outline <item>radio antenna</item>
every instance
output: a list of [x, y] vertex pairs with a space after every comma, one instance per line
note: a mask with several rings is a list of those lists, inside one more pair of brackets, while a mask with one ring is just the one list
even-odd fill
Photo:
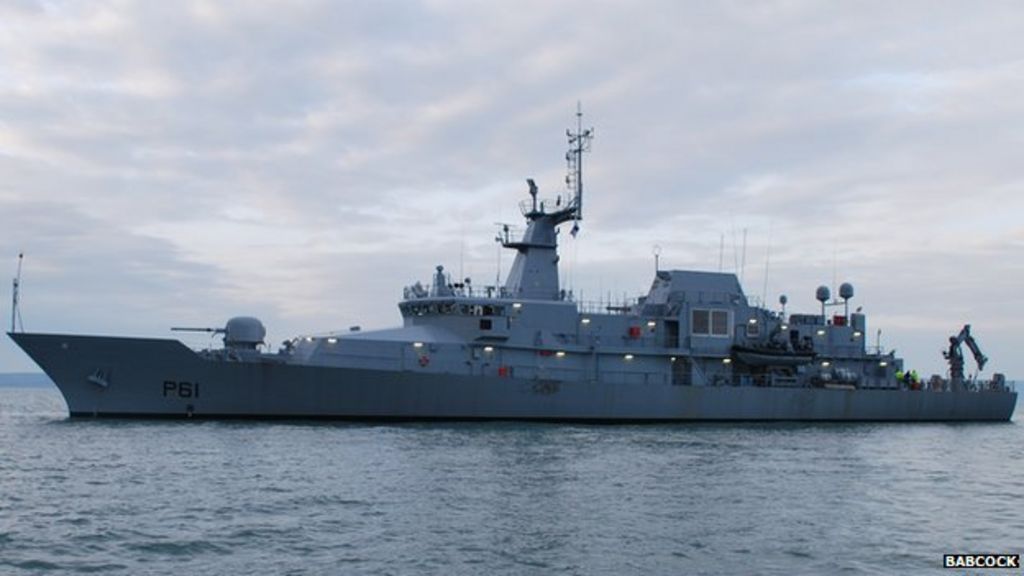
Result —
[[769, 220], [768, 243], [766, 251], [762, 298], [761, 300], [763, 304], [767, 302], [767, 297], [769, 278], [770, 261], [772, 242], [773, 221]]
[[724, 232], [721, 232], [720, 235], [719, 257], [718, 264], [718, 272], [722, 273], [724, 264]]
[[12, 298], [11, 321], [11, 333], [15, 333], [20, 325], [20, 331], [24, 332], [24, 328], [19, 305], [19, 292], [21, 280], [21, 273], [24, 254], [19, 252], [18, 259], [17, 272], [13, 281]]
[[567, 129], [566, 134], [570, 148], [566, 155], [568, 173], [566, 177], [566, 185], [573, 197], [571, 203], [573, 226], [571, 233], [574, 238], [580, 229], [578, 223], [582, 218], [583, 173], [582, 164], [583, 153], [589, 151], [594, 132], [593, 128], [583, 129], [581, 103], [577, 101], [576, 119], [577, 123], [575, 132]]

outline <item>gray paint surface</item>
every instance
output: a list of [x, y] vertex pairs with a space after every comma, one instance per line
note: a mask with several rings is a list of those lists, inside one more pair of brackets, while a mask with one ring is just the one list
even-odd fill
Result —
[[73, 415], [450, 419], [527, 419], [609, 421], [728, 420], [1010, 420], [1017, 396], [1001, 376], [989, 381], [934, 376], [926, 382], [911, 383], [897, 379], [904, 362], [893, 353], [867, 348], [867, 316], [848, 310], [854, 286], [845, 283], [839, 291], [843, 301], [831, 301], [826, 287], [820, 287], [821, 313], [789, 314], [750, 304], [735, 274], [683, 270], [657, 271], [647, 296], [618, 304], [578, 302], [559, 286], [557, 242], [560, 224], [572, 222], [574, 232], [582, 217], [582, 156], [591, 133], [580, 125], [570, 134], [570, 195], [543, 201], [533, 181], [529, 181], [530, 200], [520, 205], [528, 226], [519, 240], [500, 235], [501, 245], [517, 254], [504, 285], [477, 287], [461, 279], [452, 280], [439, 264], [428, 287], [418, 283], [406, 288], [400, 307], [404, 326], [380, 331], [296, 337], [274, 353], [259, 350], [266, 331], [255, 317], [232, 318], [222, 330], [224, 349], [194, 352], [176, 340], [17, 333], [9, 334], [59, 386]]
[[[73, 415], [236, 417], [313, 417], [371, 419], [529, 419], [615, 421], [720, 420], [881, 420], [904, 421], [964, 420], [1009, 420], [1017, 394], [1000, 392], [945, 392], [892, 389], [862, 390], [727, 386], [681, 386], [663, 382], [626, 384], [510, 378], [487, 375], [455, 375], [417, 370], [389, 371], [258, 362], [228, 362], [205, 359], [176, 341], [64, 335], [16, 334], [11, 335], [58, 384]], [[198, 395], [164, 394], [166, 381], [198, 383]], [[88, 381], [96, 366], [108, 366], [108, 385], [104, 387]]]

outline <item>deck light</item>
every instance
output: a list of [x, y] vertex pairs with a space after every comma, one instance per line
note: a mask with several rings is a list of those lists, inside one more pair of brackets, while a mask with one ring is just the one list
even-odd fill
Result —
[[336, 339], [338, 338], [331, 337], [327, 339], [327, 342], [330, 344], [336, 344], [338, 340]]
[[494, 350], [493, 346], [485, 346], [482, 350], [486, 353], [490, 353], [494, 351]]
[[590, 323], [592, 319], [588, 318], [582, 318], [581, 321], [582, 324], [586, 325]]
[[826, 360], [821, 362], [821, 366], [826, 368], [830, 366], [831, 364], [830, 362]]
[[515, 309], [521, 309], [523, 305], [519, 302], [516, 302], [512, 304], [512, 307]]
[[626, 354], [625, 353], [624, 358], [626, 361], [630, 361], [634, 359], [634, 355], [632, 354]]
[[652, 328], [656, 327], [657, 322], [652, 320], [647, 322], [647, 326], [648, 328]]
[[721, 361], [724, 362], [722, 363], [727, 365], [732, 363], [732, 359], [730, 358], [725, 358]]
[[818, 329], [816, 333], [819, 336], [824, 336], [826, 332], [825, 331], [824, 329]]
[[424, 346], [423, 342], [414, 342], [413, 345], [414, 348], [421, 348]]
[[562, 351], [557, 351], [556, 354], [556, 356], [560, 358], [565, 356], [566, 354], [566, 352]]

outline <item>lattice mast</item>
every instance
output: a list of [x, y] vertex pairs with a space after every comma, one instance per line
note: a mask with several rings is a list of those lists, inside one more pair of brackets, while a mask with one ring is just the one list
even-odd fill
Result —
[[19, 305], [22, 264], [24, 255], [19, 252], [18, 259], [17, 273], [12, 282], [12, 298], [10, 332], [15, 333], [20, 325], [22, 331], [24, 331]]
[[579, 229], [578, 221], [582, 219], [583, 173], [582, 157], [584, 152], [589, 152], [594, 131], [592, 127], [585, 130], [582, 127], [582, 114], [581, 105], [578, 101], [576, 114], [577, 124], [575, 132], [571, 130], [566, 131], [569, 145], [569, 149], [566, 154], [567, 168], [567, 174], [565, 180], [567, 188], [572, 195], [572, 204], [574, 225], [571, 233], [575, 236]]

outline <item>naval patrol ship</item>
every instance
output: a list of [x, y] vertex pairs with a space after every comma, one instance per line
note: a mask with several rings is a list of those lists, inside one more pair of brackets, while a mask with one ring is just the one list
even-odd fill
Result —
[[48, 374], [63, 394], [72, 417], [293, 418], [388, 420], [464, 420], [497, 419], [597, 422], [748, 421], [1008, 421], [1018, 396], [1001, 374], [987, 381], [965, 374], [961, 345], [968, 344], [981, 370], [987, 361], [966, 326], [948, 342], [948, 377], [933, 376], [926, 382], [903, 373], [903, 361], [893, 353], [868, 347], [866, 315], [848, 310], [854, 286], [842, 283], [834, 301], [827, 286], [816, 289], [821, 311], [787, 315], [783, 296], [778, 311], [754, 304], [733, 273], [657, 269], [648, 294], [628, 303], [596, 305], [579, 302], [559, 284], [558, 232], [566, 224], [575, 236], [583, 214], [582, 160], [594, 132], [583, 129], [578, 112], [576, 128], [566, 132], [569, 139], [567, 193], [552, 200], [539, 199], [535, 182], [528, 180], [530, 197], [520, 205], [527, 226], [521, 237], [514, 237], [506, 226], [497, 240], [516, 257], [503, 285], [478, 287], [468, 279], [454, 279], [438, 265], [429, 284], [416, 283], [406, 288], [399, 306], [404, 325], [391, 329], [302, 336], [288, 340], [276, 351], [266, 350], [264, 325], [253, 317], [235, 317], [222, 328], [202, 329], [223, 335], [223, 348], [194, 350], [174, 339], [28, 333], [12, 329], [9, 336]]

